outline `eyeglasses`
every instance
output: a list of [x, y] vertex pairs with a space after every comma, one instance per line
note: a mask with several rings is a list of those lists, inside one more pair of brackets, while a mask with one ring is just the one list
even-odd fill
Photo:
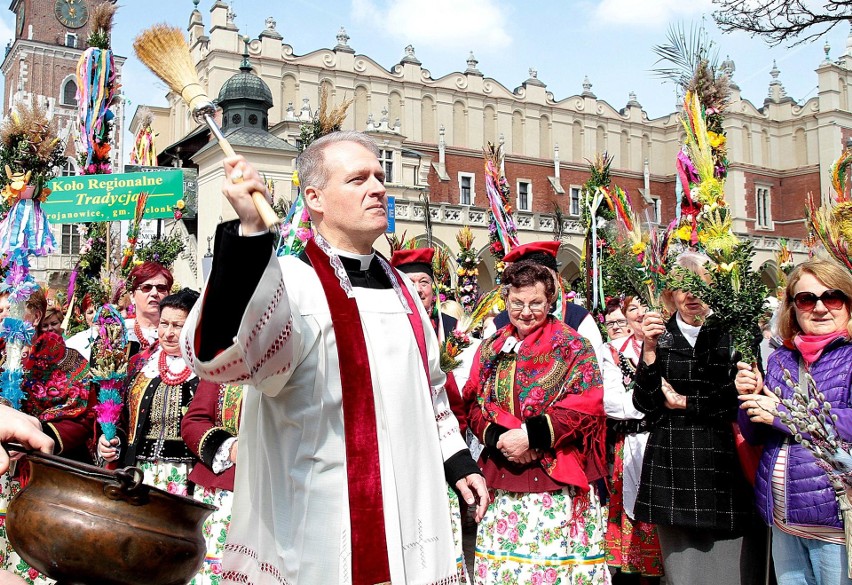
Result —
[[826, 309], [831, 310], [837, 310], [843, 307], [849, 300], [846, 294], [839, 290], [835, 289], [831, 289], [824, 291], [819, 297], [811, 292], [802, 292], [798, 293], [791, 299], [799, 310], [806, 311], [812, 311], [815, 307], [817, 302], [821, 300]]
[[140, 291], [146, 294], [151, 292], [155, 287], [158, 293], [168, 293], [169, 289], [168, 285], [164, 284], [156, 284], [146, 283], [138, 286], [136, 290]]
[[621, 319], [617, 320], [604, 322], [607, 329], [618, 328], [623, 328], [627, 326], [628, 322], [626, 319]]
[[542, 301], [532, 302], [527, 304], [519, 301], [510, 301], [509, 306], [512, 311], [518, 313], [523, 312], [525, 307], [529, 309], [531, 313], [539, 313], [543, 311], [546, 306], [546, 302]]

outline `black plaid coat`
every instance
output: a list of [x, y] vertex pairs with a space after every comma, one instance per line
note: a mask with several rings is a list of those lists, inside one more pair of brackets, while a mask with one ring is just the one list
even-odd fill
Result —
[[[690, 346], [672, 317], [666, 325], [674, 338], [670, 348], [657, 348], [656, 362], [649, 366], [640, 362], [635, 378], [634, 405], [652, 419], [657, 419], [651, 431], [645, 453], [640, 486], [635, 511], [637, 519], [656, 524], [709, 529], [740, 533], [752, 526], [755, 519], [752, 490], [741, 470], [735, 448], [732, 424], [736, 419], [739, 403], [734, 385], [735, 364], [731, 358], [730, 336], [712, 323], [712, 316], [701, 329], [694, 348]], [[684, 411], [667, 409], [661, 387], [661, 377], [665, 378], [678, 393], [687, 397], [687, 407]]]

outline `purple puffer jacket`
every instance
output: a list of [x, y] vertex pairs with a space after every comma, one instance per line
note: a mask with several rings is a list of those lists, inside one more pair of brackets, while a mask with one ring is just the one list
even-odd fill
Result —
[[[815, 458], [804, 448], [793, 440], [787, 428], [776, 418], [772, 426], [751, 422], [742, 409], [737, 417], [743, 434], [751, 444], [764, 444], [764, 449], [759, 463], [755, 485], [756, 505], [761, 516], [768, 525], [773, 525], [773, 502], [771, 490], [771, 474], [783, 442], [789, 439], [786, 492], [787, 500], [787, 520], [789, 524], [827, 526], [842, 529], [835, 493], [824, 471], [817, 466]], [[850, 384], [852, 380], [852, 343], [840, 339], [829, 345], [810, 370], [819, 391], [825, 395], [838, 419], [835, 425], [840, 436], [847, 440], [852, 440], [852, 410], [850, 406]], [[772, 389], [781, 388], [784, 398], [789, 398], [793, 391], [783, 382], [783, 369], [787, 368], [794, 380], [798, 380], [798, 351], [781, 347], [770, 356], [766, 376], [766, 386]], [[778, 410], [786, 410], [780, 404]]]

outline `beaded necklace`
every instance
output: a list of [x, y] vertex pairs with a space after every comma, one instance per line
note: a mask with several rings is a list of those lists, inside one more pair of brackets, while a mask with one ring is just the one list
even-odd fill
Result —
[[173, 373], [169, 368], [167, 362], [167, 355], [165, 351], [161, 351], [158, 361], [158, 368], [161, 380], [165, 384], [169, 386], [179, 386], [186, 382], [192, 374], [192, 370], [189, 366], [185, 365], [183, 370], [177, 374]]
[[140, 324], [138, 318], [134, 322], [134, 331], [139, 343], [141, 347], [141, 352], [151, 347], [151, 343], [147, 339], [144, 334]]

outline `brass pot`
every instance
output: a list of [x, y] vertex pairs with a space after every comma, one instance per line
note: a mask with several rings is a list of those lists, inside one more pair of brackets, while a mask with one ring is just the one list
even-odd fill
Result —
[[141, 470], [133, 467], [112, 471], [44, 454], [29, 452], [30, 481], [10, 502], [7, 513], [7, 535], [14, 549], [34, 568], [51, 578], [69, 585], [182, 585], [188, 582], [202, 566], [206, 550], [201, 528], [207, 516], [217, 508], [143, 484]]

